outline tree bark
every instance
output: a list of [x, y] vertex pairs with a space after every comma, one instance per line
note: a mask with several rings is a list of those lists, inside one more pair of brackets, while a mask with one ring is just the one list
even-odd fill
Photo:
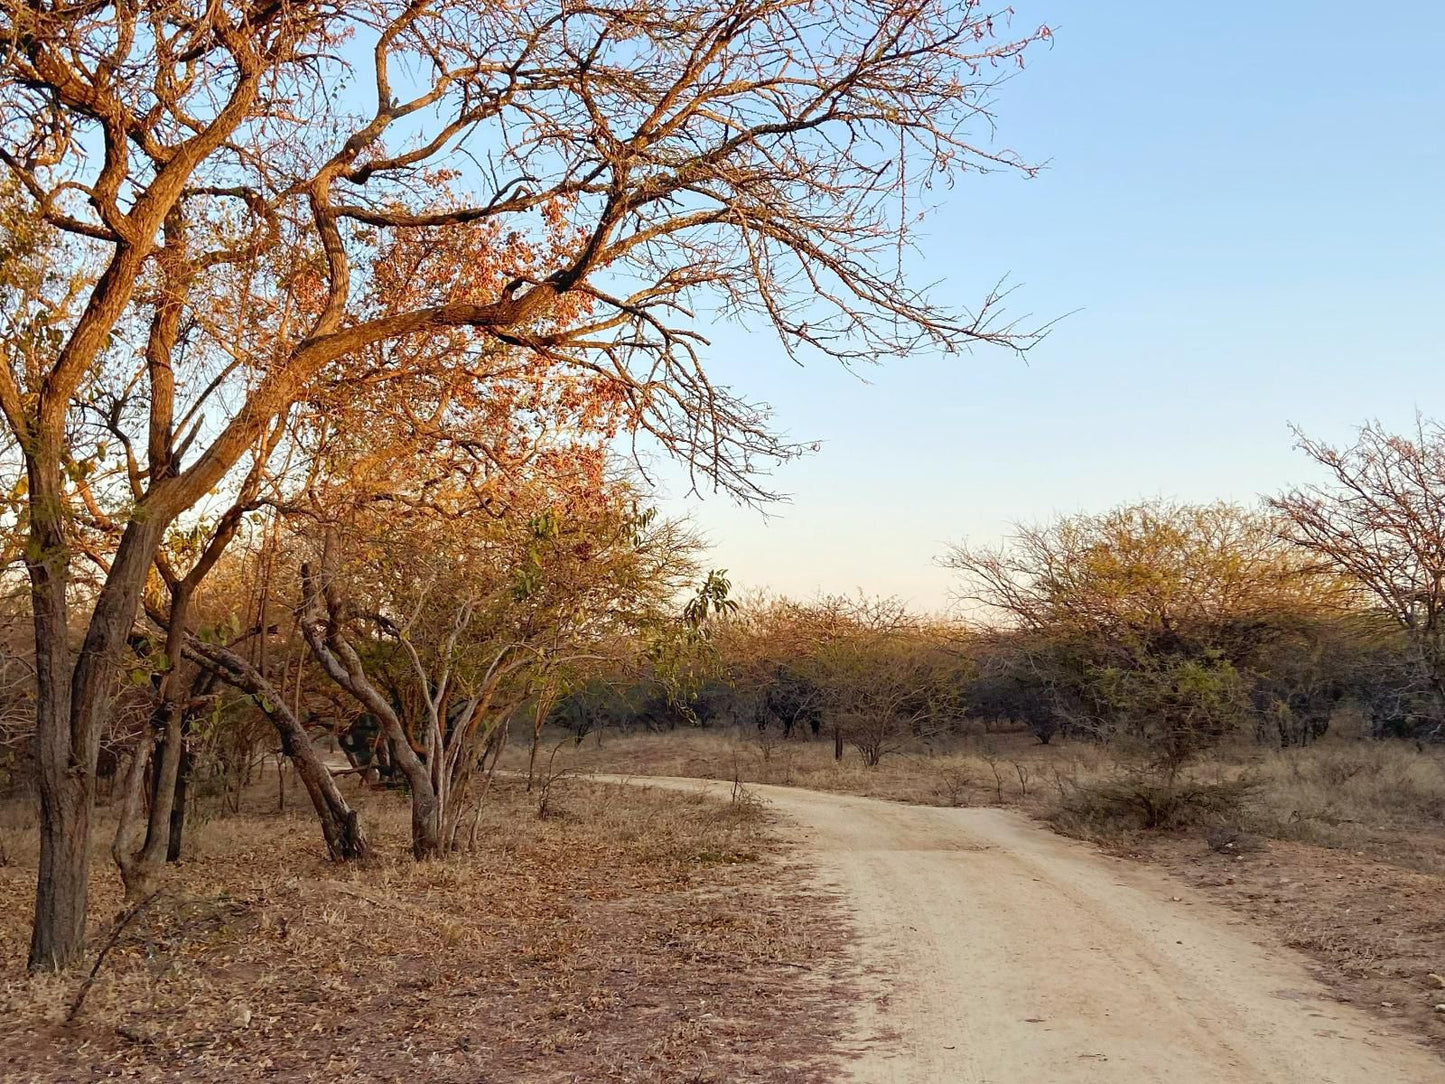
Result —
[[[189, 749], [183, 745], [176, 783], [174, 800], [169, 818], [166, 861], [172, 863], [178, 862], [181, 856], [189, 792], [189, 783], [193, 765], [193, 757]], [[182, 740], [184, 741], [188, 727], [183, 727]]]
[[127, 816], [139, 816], [141, 811], [128, 806], [123, 813], [112, 850], [130, 902], [150, 895], [165, 864], [170, 846], [172, 813], [177, 793], [177, 781], [185, 746], [183, 701], [189, 697], [189, 683], [182, 682], [181, 665], [192, 587], [186, 580], [172, 587], [165, 648], [165, 671], [161, 674], [156, 691], [157, 701], [152, 713], [144, 748], [154, 750], [153, 777], [146, 829], [143, 835], [127, 824]]
[[413, 854], [418, 859], [434, 857], [442, 853], [443, 837], [440, 802], [429, 766], [418, 756], [394, 707], [367, 678], [361, 660], [341, 630], [339, 618], [342, 607], [331, 584], [319, 585], [309, 565], [303, 564], [301, 570], [303, 603], [300, 627], [313, 656], [330, 678], [377, 718], [390, 741], [395, 763], [406, 778], [411, 795]]
[[[145, 840], [139, 856], [147, 880], [153, 880], [165, 864], [170, 840], [170, 823], [176, 797], [180, 764], [183, 757], [185, 740], [182, 729], [182, 708], [168, 692], [160, 710], [161, 715], [155, 764], [155, 778]], [[148, 884], [139, 895], [148, 895], [151, 889]], [[174, 673], [167, 677], [174, 687], [175, 677]], [[178, 658], [172, 665], [178, 665]]]
[[71, 680], [73, 661], [68, 635], [69, 552], [63, 533], [61, 475], [59, 465], [60, 433], [55, 433], [47, 443], [42, 436], [25, 456], [30, 500], [30, 527], [27, 551], [27, 569], [30, 579], [36, 659], [36, 720], [35, 751], [40, 812], [40, 849], [35, 914], [29, 958], [31, 970], [63, 968], [77, 960], [83, 947], [85, 924], [85, 889], [93, 774], [75, 770], [84, 766], [85, 749], [77, 749], [71, 725]]
[[235, 653], [224, 648], [200, 643], [195, 637], [187, 636], [184, 652], [189, 656], [218, 668], [223, 681], [258, 698], [264, 712], [278, 730], [285, 755], [290, 758], [317, 814], [329, 854], [336, 860], [356, 860], [369, 856], [369, 844], [359, 824], [356, 812], [350, 808], [310, 736], [276, 688], [249, 663]]
[[126, 889], [127, 899], [134, 900], [150, 893], [139, 891], [150, 883], [139, 867], [140, 853], [144, 838], [145, 816], [145, 797], [149, 773], [148, 769], [155, 746], [155, 731], [149, 727], [137, 742], [126, 770], [122, 787], [122, 796], [116, 833], [112, 845], [112, 854]]
[[184, 753], [184, 739], [174, 703], [167, 701], [157, 707], [147, 733], [138, 746], [133, 763], [153, 758], [149, 790], [151, 799], [148, 809], [142, 800], [131, 801], [128, 794], [122, 808], [112, 851], [123, 882], [127, 901], [134, 902], [153, 893], [158, 877], [166, 862], [170, 842], [172, 815], [177, 794], [180, 763]]
[[84, 948], [90, 823], [93, 795], [90, 778], [64, 778], [41, 783], [40, 859], [36, 895], [36, 915], [29, 955], [30, 970], [60, 970], [79, 961]]

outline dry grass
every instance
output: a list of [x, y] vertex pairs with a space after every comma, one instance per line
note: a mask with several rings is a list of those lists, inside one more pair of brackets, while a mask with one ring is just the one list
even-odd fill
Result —
[[1445, 751], [1429, 748], [1419, 750], [1407, 743], [1323, 744], [1308, 750], [1271, 754], [1252, 768], [1260, 783], [1255, 819], [1273, 835], [1340, 848], [1381, 853], [1403, 863], [1445, 873], [1445, 848], [1437, 837], [1445, 830]]
[[1279, 839], [1260, 850], [1238, 853], [1210, 850], [1191, 836], [1161, 835], [1139, 841], [1134, 855], [1165, 866], [1181, 877], [1319, 962], [1318, 974], [1333, 987], [1338, 997], [1391, 1019], [1404, 1029], [1428, 1039], [1445, 1053], [1445, 1015], [1434, 1008], [1445, 1000], [1445, 960], [1445, 878], [1365, 853]]
[[[888, 757], [876, 768], [865, 767], [852, 749], [836, 761], [830, 740], [759, 741], [749, 729], [734, 731], [680, 731], [664, 734], [609, 735], [561, 745], [556, 764], [583, 771], [736, 779], [941, 806], [1010, 806], [1041, 815], [1068, 803], [1082, 789], [1111, 784], [1135, 771], [1136, 765], [1101, 746], [1079, 741], [1041, 745], [1024, 733], [986, 735]], [[1250, 800], [1240, 815], [1249, 831], [1270, 837], [1367, 852], [1416, 868], [1445, 873], [1445, 749], [1340, 738], [1300, 749], [1266, 750], [1248, 743], [1222, 749], [1186, 772], [1185, 784], [1203, 787], [1249, 781]], [[1121, 842], [1106, 835], [1092, 835], [1097, 843]], [[514, 764], [525, 766], [521, 752]]]
[[[268, 795], [237, 815], [203, 825], [171, 888], [126, 928], [73, 1024], [64, 1022], [82, 976], [31, 978], [22, 973], [34, 871], [33, 834], [12, 819], [1, 834], [11, 862], [0, 870], [0, 948], [5, 963], [0, 1020], [8, 1035], [0, 1079], [37, 1082], [102, 1080], [595, 1081], [821, 1081], [834, 1075], [829, 1056], [848, 994], [836, 962], [842, 935], [834, 901], [811, 893], [755, 802], [720, 803], [696, 796], [568, 781], [559, 784], [546, 820], [517, 784], [500, 784], [485, 815], [479, 852], [419, 866], [406, 857], [406, 808], [397, 794], [370, 794], [362, 814], [382, 856], [366, 869], [339, 868], [324, 862], [319, 835], [306, 815], [265, 812]], [[93, 941], [103, 941], [120, 906], [114, 875], [96, 856]]]
[[[929, 805], [1033, 804], [1073, 780], [1093, 777], [1107, 770], [1113, 761], [1098, 747], [1080, 742], [1044, 748], [1022, 734], [998, 735], [887, 756], [877, 767], [866, 768], [857, 752], [849, 748], [841, 760], [835, 760], [831, 739], [759, 740], [750, 727], [736, 730], [680, 730], [667, 733], [590, 736], [579, 745], [566, 741], [557, 750], [556, 765], [583, 771], [708, 778], [791, 786]], [[526, 752], [513, 747], [509, 765], [525, 770]], [[545, 748], [551, 749], [558, 739], [553, 735]]]

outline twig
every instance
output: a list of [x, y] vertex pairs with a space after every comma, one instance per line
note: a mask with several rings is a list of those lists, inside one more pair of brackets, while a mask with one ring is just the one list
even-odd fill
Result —
[[89, 991], [93, 985], [108, 954], [118, 943], [121, 935], [129, 924], [141, 914], [156, 899], [162, 894], [162, 890], [156, 890], [136, 904], [118, 920], [109, 938], [98, 954], [95, 962], [88, 975], [79, 988], [66, 1016], [66, 1024], [73, 1022], [78, 1014]]

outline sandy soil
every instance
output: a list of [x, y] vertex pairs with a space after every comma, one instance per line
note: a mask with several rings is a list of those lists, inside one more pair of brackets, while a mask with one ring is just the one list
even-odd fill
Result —
[[[844, 895], [857, 928], [856, 949], [868, 992], [853, 1029], [850, 1079], [867, 1084], [1066, 1084], [1081, 1082], [1199, 1084], [1425, 1084], [1445, 1081], [1445, 1062], [1378, 1019], [1338, 1001], [1308, 971], [1305, 958], [1163, 872], [1104, 856], [1091, 847], [1057, 837], [1017, 814], [1000, 810], [931, 808], [779, 787], [749, 786], [798, 826], [804, 851], [825, 885]], [[658, 781], [671, 787], [732, 786], [688, 780]]]

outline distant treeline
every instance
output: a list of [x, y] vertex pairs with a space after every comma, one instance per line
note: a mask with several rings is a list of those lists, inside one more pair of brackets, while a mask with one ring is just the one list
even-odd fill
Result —
[[1408, 439], [1366, 425], [1354, 446], [1339, 450], [1301, 438], [1301, 447], [1330, 477], [1323, 485], [1286, 492], [1255, 509], [1224, 503], [1191, 505], [1155, 500], [1017, 529], [996, 547], [953, 546], [941, 561], [958, 574], [960, 619], [920, 617], [895, 600], [758, 598], [711, 614], [687, 663], [638, 677], [596, 672], [561, 695], [550, 717], [580, 735], [600, 727], [751, 726], [783, 736], [826, 733], [857, 747], [868, 764], [907, 743], [1006, 724], [1029, 729], [1043, 743], [1062, 735], [1127, 746], [1171, 776], [1198, 751], [1234, 734], [1283, 747], [1309, 743], [1347, 709], [1376, 737], [1432, 742], [1445, 738], [1445, 586], [1445, 440], [1438, 426], [1421, 421]]

